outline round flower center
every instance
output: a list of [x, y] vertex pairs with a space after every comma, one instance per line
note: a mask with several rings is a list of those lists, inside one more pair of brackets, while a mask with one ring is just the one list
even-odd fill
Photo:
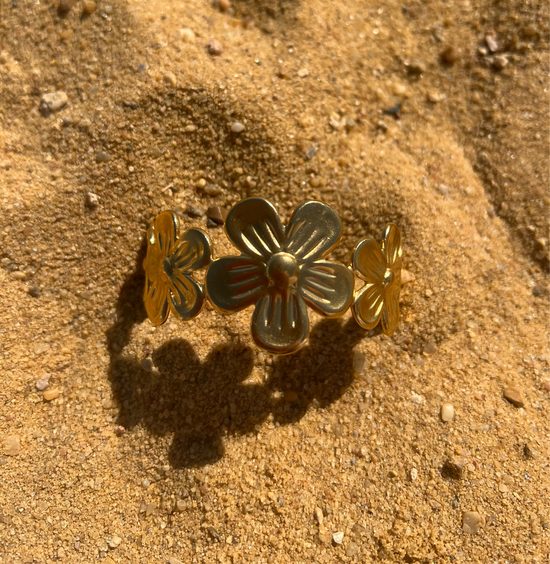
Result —
[[164, 273], [169, 279], [172, 277], [174, 269], [173, 264], [170, 258], [165, 258], [162, 264]]
[[384, 286], [387, 286], [393, 283], [394, 279], [394, 275], [393, 271], [389, 268], [387, 268], [384, 274], [383, 282]]
[[266, 272], [269, 279], [275, 286], [282, 289], [287, 288], [296, 283], [299, 272], [299, 266], [294, 256], [284, 252], [276, 253], [268, 260]]

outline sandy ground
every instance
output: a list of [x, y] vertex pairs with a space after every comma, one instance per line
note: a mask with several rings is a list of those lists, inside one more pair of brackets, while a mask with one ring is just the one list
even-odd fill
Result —
[[[548, 346], [548, 6], [543, 1], [377, 2], [370, 0], [236, 0], [216, 6], [202, 0], [61, 3], [0, 0], [0, 225], [3, 241], [0, 262], [0, 563], [5, 564], [69, 562], [140, 563], [330, 563], [334, 562], [459, 563], [544, 563], [549, 557], [548, 460], [550, 361]], [[178, 210], [185, 225], [207, 229], [218, 256], [233, 252], [220, 227], [212, 227], [205, 213], [209, 205], [227, 208], [248, 195], [269, 197], [285, 219], [304, 200], [319, 199], [333, 206], [343, 219], [344, 237], [333, 258], [344, 261], [359, 238], [380, 237], [385, 223], [395, 221], [403, 231], [405, 268], [416, 277], [402, 292], [402, 320], [395, 337], [360, 330], [349, 315], [334, 321], [315, 320], [309, 347], [291, 357], [273, 358], [256, 350], [248, 334], [250, 311], [224, 318], [209, 307], [190, 325], [173, 320], [155, 330], [145, 317], [142, 301], [142, 243], [147, 223], [165, 208]], [[48, 113], [41, 96], [62, 90], [68, 103]], [[454, 405], [454, 420], [443, 422], [441, 405]], [[240, 134], [230, 132], [235, 121], [246, 126]]]

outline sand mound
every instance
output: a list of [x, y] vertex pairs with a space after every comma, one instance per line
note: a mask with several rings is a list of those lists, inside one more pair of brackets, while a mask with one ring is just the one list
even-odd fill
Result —
[[[548, 394], [548, 143], [548, 49], [547, 6], [407, 4], [236, 1], [212, 6], [197, 2], [86, 2], [51, 5], [4, 2], [0, 7], [0, 119], [0, 188], [3, 243], [0, 272], [2, 375], [0, 422], [0, 562], [281, 562], [543, 562], [548, 556], [547, 472]], [[313, 316], [310, 345], [295, 355], [276, 359], [255, 349], [249, 334], [250, 310], [225, 318], [208, 306], [190, 325], [173, 320], [155, 330], [148, 321], [142, 304], [144, 235], [148, 222], [163, 209], [176, 209], [185, 225], [208, 230], [217, 256], [234, 253], [221, 228], [208, 221], [208, 207], [226, 208], [253, 194], [271, 199], [286, 220], [301, 201], [318, 198], [337, 209], [345, 233], [332, 258], [345, 262], [361, 237], [380, 238], [385, 223], [395, 221], [403, 232], [405, 267], [415, 278], [402, 292], [402, 320], [395, 337], [360, 329], [349, 315], [329, 321]], [[444, 423], [439, 415], [443, 404], [454, 405], [455, 419]]]

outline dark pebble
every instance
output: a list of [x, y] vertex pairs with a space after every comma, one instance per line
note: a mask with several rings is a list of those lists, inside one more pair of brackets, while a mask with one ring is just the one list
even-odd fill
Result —
[[111, 160], [111, 157], [109, 153], [105, 151], [98, 151], [96, 154], [96, 162], [101, 163], [105, 163]]
[[205, 213], [204, 209], [200, 206], [193, 205], [188, 203], [185, 209], [185, 214], [193, 218], [198, 218], [202, 217], [206, 214]]
[[225, 219], [222, 211], [219, 206], [210, 206], [207, 211], [207, 215], [208, 219], [215, 223], [217, 225], [223, 225]]
[[222, 54], [223, 48], [221, 44], [218, 40], [214, 39], [211, 39], [207, 44], [206, 46], [209, 54], [213, 56], [218, 56]]
[[306, 152], [305, 157], [307, 160], [311, 160], [315, 156], [318, 151], [318, 148], [314, 146], [312, 146], [308, 148]]
[[440, 54], [440, 59], [443, 63], [448, 65], [452, 65], [457, 62], [461, 58], [458, 52], [452, 45], [447, 45]]
[[41, 296], [41, 291], [39, 287], [37, 286], [30, 286], [28, 290], [28, 294], [32, 297], [37, 298]]

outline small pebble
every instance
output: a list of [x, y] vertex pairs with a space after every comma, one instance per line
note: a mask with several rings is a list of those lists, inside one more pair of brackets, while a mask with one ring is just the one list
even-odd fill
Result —
[[195, 43], [196, 39], [195, 33], [190, 29], [188, 28], [184, 28], [179, 30], [179, 35], [182, 40], [187, 43]]
[[204, 187], [204, 191], [206, 195], [211, 196], [215, 196], [219, 195], [222, 191], [222, 189], [217, 184], [209, 183]]
[[198, 180], [196, 184], [197, 188], [202, 189], [204, 189], [207, 183], [205, 179], [203, 178], [202, 178]]
[[505, 68], [509, 63], [508, 57], [503, 54], [499, 54], [494, 56], [493, 63], [493, 67], [498, 70], [501, 70]]
[[153, 360], [149, 357], [145, 357], [147, 358], [142, 359], [140, 364], [141, 364], [142, 369], [149, 373], [152, 373], [154, 369], [154, 365]]
[[19, 435], [12, 435], [14, 436], [9, 436], [5, 439], [4, 444], [3, 453], [8, 456], [17, 456], [20, 452], [21, 448]]
[[333, 541], [337, 544], [341, 545], [343, 541], [344, 533], [342, 532], [337, 532], [333, 533]]
[[74, 6], [76, 4], [76, 0], [60, 0], [58, 8], [60, 13], [65, 14], [69, 12]]
[[413, 272], [403, 269], [401, 271], [401, 285], [405, 285], [414, 281], [415, 281], [416, 278]]
[[300, 68], [297, 73], [298, 77], [303, 78], [307, 77], [309, 74], [309, 70], [306, 68]]
[[314, 514], [319, 526], [322, 526], [324, 521], [324, 515], [322, 509], [316, 506]]
[[107, 15], [111, 15], [113, 11], [113, 7], [110, 5], [105, 5], [103, 8], [103, 12]]
[[441, 407], [441, 420], [444, 422], [449, 422], [453, 420], [455, 415], [454, 405], [450, 404], [443, 404]]
[[170, 556], [172, 557], [168, 557], [167, 562], [167, 564], [183, 564], [183, 562], [174, 557]]
[[32, 297], [37, 298], [41, 296], [41, 291], [39, 287], [37, 286], [30, 286], [28, 290], [28, 294]]
[[405, 65], [407, 73], [414, 76], [418, 76], [426, 72], [426, 65], [423, 63], [419, 61], [413, 61]]
[[458, 456], [454, 456], [446, 460], [441, 469], [441, 475], [445, 478], [454, 480], [458, 480], [462, 479], [465, 470], [468, 465], [468, 460], [464, 457]]
[[427, 355], [431, 355], [436, 353], [438, 349], [437, 348], [436, 344], [430, 341], [430, 342], [425, 343], [423, 347], [423, 353]]
[[504, 483], [500, 483], [498, 487], [499, 491], [499, 492], [503, 493], [507, 493], [509, 491], [509, 487]]
[[418, 471], [416, 468], [412, 468], [410, 472], [410, 477], [412, 481], [416, 481], [418, 477]]
[[442, 62], [448, 65], [452, 65], [457, 62], [461, 58], [458, 52], [453, 46], [449, 45], [444, 48], [440, 54], [440, 58]]
[[463, 531], [470, 534], [477, 534], [478, 530], [478, 526], [481, 521], [481, 516], [478, 512], [472, 511], [467, 511], [463, 513]]
[[68, 102], [68, 98], [67, 94], [63, 91], [58, 91], [53, 93], [47, 93], [42, 95], [39, 109], [42, 114], [47, 117], [51, 113], [59, 110], [65, 106]]
[[542, 389], [547, 392], [550, 392], [550, 380], [546, 380], [542, 382]]
[[245, 130], [245, 125], [240, 122], [236, 121], [238, 122], [234, 122], [231, 126], [231, 131], [234, 133], [240, 133]]
[[200, 206], [191, 204], [187, 204], [186, 208], [185, 209], [185, 214], [189, 216], [189, 217], [198, 218], [202, 217], [206, 214], [205, 213], [204, 209]]
[[504, 390], [503, 395], [505, 399], [513, 405], [518, 408], [524, 407], [525, 403], [522, 393], [520, 389], [516, 387], [509, 387]]
[[46, 390], [48, 386], [50, 375], [46, 375], [36, 381], [35, 385], [37, 390], [42, 392]]
[[117, 535], [114, 535], [108, 539], [107, 542], [109, 546], [111, 549], [115, 549], [121, 544], [122, 540], [122, 538]]
[[97, 209], [99, 206], [100, 201], [100, 197], [96, 194], [89, 191], [86, 195], [85, 199], [85, 203], [88, 208], [93, 209]]
[[485, 37], [485, 41], [487, 45], [487, 46], [491, 52], [495, 53], [499, 48], [498, 44], [494, 35], [487, 34]]
[[26, 273], [22, 271], [15, 271], [11, 272], [11, 277], [15, 280], [21, 281], [26, 279]]
[[60, 389], [55, 388], [53, 389], [44, 391], [43, 394], [43, 399], [46, 401], [51, 401], [59, 397], [61, 393]]
[[90, 15], [96, 10], [97, 6], [95, 1], [93, 0], [83, 0], [82, 7], [83, 13], [87, 15]]
[[174, 87], [177, 85], [177, 79], [174, 73], [170, 72], [166, 72], [163, 76], [165, 82]]
[[98, 151], [96, 154], [96, 162], [99, 163], [105, 163], [109, 161], [110, 161], [111, 157], [109, 153], [105, 151]]
[[412, 391], [411, 392], [411, 400], [414, 404], [419, 405], [420, 405], [423, 403], [424, 399], [422, 396]]
[[222, 54], [223, 48], [221, 44], [218, 40], [214, 39], [211, 39], [206, 45], [208, 53], [213, 56], [218, 56]]
[[346, 131], [350, 131], [356, 127], [356, 123], [353, 119], [349, 118], [346, 118], [344, 128], [345, 126]]
[[210, 206], [207, 211], [207, 215], [208, 219], [209, 219], [218, 225], [223, 225], [224, 221], [224, 217], [223, 216], [222, 211], [219, 206]]
[[313, 146], [311, 147], [309, 147], [306, 152], [305, 157], [307, 160], [311, 160], [315, 156], [318, 151], [318, 148]]
[[441, 94], [438, 91], [432, 90], [428, 92], [426, 97], [428, 101], [435, 104], [436, 103], [440, 102], [443, 98]]
[[230, 8], [231, 4], [230, 0], [218, 0], [218, 4], [220, 11], [224, 12], [228, 10]]

